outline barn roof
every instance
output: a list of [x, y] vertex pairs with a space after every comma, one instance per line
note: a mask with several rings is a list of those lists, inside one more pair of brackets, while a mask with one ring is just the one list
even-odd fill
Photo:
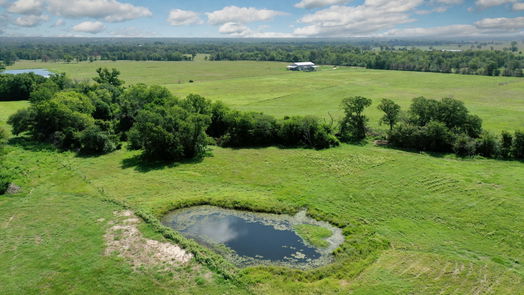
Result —
[[315, 66], [315, 64], [311, 62], [296, 62], [291, 65], [300, 66]]

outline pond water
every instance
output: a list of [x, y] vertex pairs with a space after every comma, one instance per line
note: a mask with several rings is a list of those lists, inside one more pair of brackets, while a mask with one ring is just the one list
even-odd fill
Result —
[[[199, 206], [173, 211], [164, 216], [161, 223], [178, 231], [186, 237], [194, 240], [220, 253], [237, 265], [242, 266], [261, 264], [273, 264], [304, 268], [319, 266], [330, 262], [332, 258], [331, 254], [333, 250], [341, 244], [343, 240], [341, 230], [326, 223], [314, 220], [306, 216], [304, 211], [294, 216], [248, 212], [226, 209], [210, 206]], [[307, 224], [328, 228], [333, 234], [326, 239], [328, 247], [319, 248], [312, 245], [294, 231], [294, 227], [301, 224]]]
[[54, 74], [54, 73], [49, 71], [45, 69], [24, 69], [22, 70], [6, 70], [1, 73], [4, 74], [14, 74], [33, 73], [47, 78]]

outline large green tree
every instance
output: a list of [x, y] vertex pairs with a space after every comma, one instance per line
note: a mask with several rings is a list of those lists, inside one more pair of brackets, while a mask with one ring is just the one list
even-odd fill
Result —
[[353, 142], [363, 140], [366, 136], [366, 125], [368, 118], [363, 114], [364, 110], [372, 104], [372, 100], [361, 96], [356, 96], [354, 97], [350, 97], [343, 99], [342, 103], [342, 107], [344, 111], [345, 115], [340, 124], [340, 136], [342, 141], [349, 142]]
[[130, 147], [143, 149], [143, 155], [147, 158], [168, 161], [178, 160], [186, 158], [196, 158], [201, 157], [205, 154], [207, 143], [207, 136], [205, 132], [210, 123], [210, 116], [191, 112], [180, 106], [176, 105], [160, 105], [150, 104], [137, 114], [136, 121], [129, 133]]
[[377, 108], [385, 113], [381, 119], [380, 118], [380, 123], [383, 123], [388, 125], [390, 130], [391, 131], [396, 123], [398, 122], [400, 114], [401, 107], [392, 100], [390, 99], [382, 99], [380, 104], [379, 104]]

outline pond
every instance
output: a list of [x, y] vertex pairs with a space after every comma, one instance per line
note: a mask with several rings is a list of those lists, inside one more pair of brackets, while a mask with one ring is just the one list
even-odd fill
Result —
[[[162, 224], [172, 228], [188, 238], [194, 239], [201, 244], [215, 250], [240, 267], [261, 264], [269, 264], [303, 268], [315, 267], [329, 263], [332, 259], [332, 253], [344, 240], [341, 230], [325, 222], [320, 222], [307, 217], [305, 211], [299, 212], [296, 216], [248, 212], [226, 209], [210, 206], [198, 206], [173, 211], [162, 217]], [[311, 236], [310, 232], [320, 232], [329, 233], [320, 238]], [[311, 230], [297, 230], [305, 227]], [[301, 237], [296, 231], [303, 233]]]
[[45, 69], [24, 69], [22, 70], [6, 70], [1, 73], [4, 74], [15, 74], [32, 73], [48, 78], [55, 73], [49, 71]]

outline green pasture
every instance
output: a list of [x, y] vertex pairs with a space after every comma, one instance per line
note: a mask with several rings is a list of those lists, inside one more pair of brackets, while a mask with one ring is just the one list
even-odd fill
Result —
[[[20, 139], [13, 139], [8, 147], [7, 163], [23, 190], [19, 195], [0, 197], [0, 270], [0, 294], [388, 294], [521, 294], [524, 289], [524, 162], [481, 159], [459, 159], [453, 156], [416, 153], [366, 145], [346, 145], [326, 150], [264, 148], [254, 149], [231, 149], [212, 147], [209, 156], [200, 161], [169, 164], [147, 164], [140, 160], [138, 151], [121, 150], [100, 157], [80, 157]], [[524, 79], [367, 70], [347, 68], [333, 70], [328, 67], [317, 73], [294, 73], [283, 71], [284, 64], [240, 62], [222, 63], [200, 62], [175, 63], [103, 62], [76, 64], [39, 64], [23, 62], [16, 67], [42, 67], [57, 71], [65, 71], [77, 78], [92, 77], [97, 66], [118, 67], [128, 82], [150, 82], [165, 85], [179, 95], [195, 92], [223, 101], [238, 109], [262, 111], [279, 116], [298, 114], [336, 114], [340, 100], [343, 96], [362, 95], [372, 98], [391, 97], [406, 107], [411, 98], [420, 95], [436, 98], [448, 95], [464, 100], [472, 111], [484, 118], [485, 124], [490, 130], [515, 129], [524, 126]], [[304, 278], [301, 273], [265, 267], [243, 269], [235, 281], [226, 280], [196, 261], [166, 273], [153, 269], [132, 270], [126, 260], [104, 255], [104, 233], [120, 206], [104, 201], [105, 197], [128, 204], [131, 208], [158, 218], [171, 209], [193, 203], [205, 203], [282, 213], [306, 208], [315, 217], [345, 226], [346, 241], [367, 243], [385, 240], [389, 246], [358, 260], [337, 256], [332, 268], [319, 269], [318, 276]], [[0, 121], [27, 104], [23, 102], [0, 102]], [[192, 70], [196, 83], [166, 83], [170, 76], [190, 79]], [[150, 238], [164, 240], [144, 223], [139, 229]], [[379, 113], [373, 109], [368, 112], [375, 126]], [[324, 236], [309, 228], [311, 238]], [[149, 76], [142, 73], [149, 64]], [[360, 232], [374, 233], [364, 237]]]
[[339, 104], [343, 97], [359, 95], [374, 99], [374, 105], [367, 110], [372, 126], [377, 127], [381, 113], [375, 108], [381, 98], [391, 98], [406, 109], [414, 97], [423, 96], [431, 98], [453, 97], [464, 101], [471, 112], [480, 116], [484, 121], [484, 127], [495, 132], [505, 129], [510, 130], [524, 128], [524, 78], [474, 76], [450, 74], [372, 70], [357, 68], [338, 67], [335, 71], [332, 67], [324, 66], [319, 72], [309, 73], [285, 71], [285, 63], [240, 61], [230, 62], [137, 62], [131, 61], [80, 63], [46, 63], [23, 61], [15, 64], [14, 68], [45, 68], [57, 72], [64, 72], [76, 79], [88, 79], [94, 76], [96, 68], [101, 67], [118, 68], [122, 73], [122, 79], [126, 80], [127, 84], [140, 83], [163, 85], [179, 96], [184, 96], [190, 93], [197, 93], [214, 100], [221, 100], [233, 107], [241, 110], [260, 111], [280, 117], [291, 115], [313, 114], [327, 119], [340, 117]]

